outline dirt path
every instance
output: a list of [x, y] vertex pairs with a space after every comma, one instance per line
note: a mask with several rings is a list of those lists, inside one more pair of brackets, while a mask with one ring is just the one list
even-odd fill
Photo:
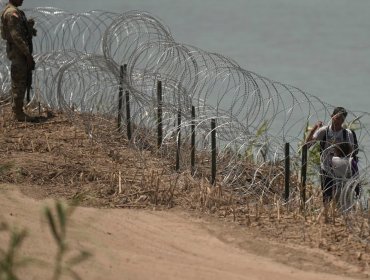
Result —
[[[94, 256], [76, 269], [83, 279], [227, 279], [298, 279], [302, 280], [315, 279], [351, 279], [366, 277], [354, 268], [335, 259], [331, 256], [321, 252], [304, 248], [294, 248], [271, 243], [241, 229], [236, 226], [215, 221], [197, 218], [192, 215], [176, 211], [149, 211], [110, 209], [78, 208], [72, 217], [68, 232], [71, 247], [77, 249], [88, 249]], [[26, 196], [20, 192], [19, 187], [0, 185], [0, 220], [29, 229], [29, 235], [23, 247], [23, 255], [34, 256], [46, 261], [53, 259], [56, 249], [45, 221], [40, 218], [42, 206], [52, 202], [35, 200]], [[50, 279], [51, 269], [32, 266], [21, 271], [21, 279]], [[0, 234], [0, 248], [4, 248], [7, 242], [5, 234]]]

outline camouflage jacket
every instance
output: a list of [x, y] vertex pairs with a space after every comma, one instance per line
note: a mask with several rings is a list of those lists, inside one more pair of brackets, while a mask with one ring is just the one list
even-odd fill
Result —
[[19, 9], [10, 3], [9, 2], [1, 13], [1, 32], [2, 38], [7, 41], [7, 52], [9, 59], [15, 54], [22, 54], [26, 56], [30, 55], [32, 52], [32, 35], [30, 32], [28, 22], [24, 12]]

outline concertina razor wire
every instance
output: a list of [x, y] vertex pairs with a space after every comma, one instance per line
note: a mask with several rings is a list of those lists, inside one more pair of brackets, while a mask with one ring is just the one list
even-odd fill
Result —
[[[124, 90], [130, 92], [131, 120], [134, 126], [132, 143], [140, 149], [152, 141], [157, 123], [157, 82], [161, 80], [163, 88], [163, 147], [175, 144], [177, 133], [177, 113], [181, 111], [182, 122], [181, 126], [182, 148], [189, 149], [192, 105], [196, 113], [195, 123], [197, 132], [196, 147], [201, 152], [210, 151], [210, 119], [217, 119], [217, 142], [218, 182], [241, 196], [255, 197], [256, 201], [263, 199], [271, 203], [276, 194], [283, 194], [284, 160], [284, 143], [290, 143], [293, 170], [299, 173], [300, 153], [307, 126], [321, 119], [328, 120], [334, 107], [296, 87], [277, 82], [240, 67], [237, 62], [220, 54], [208, 52], [193, 46], [176, 42], [167, 26], [157, 17], [142, 11], [130, 11], [123, 13], [96, 11], [74, 13], [50, 7], [41, 7], [27, 10], [27, 17], [35, 19], [38, 32], [33, 40], [36, 65], [33, 78], [34, 92], [32, 98], [50, 108], [64, 111], [73, 120], [75, 114], [92, 114], [102, 116], [101, 120], [114, 118], [118, 113], [118, 93], [120, 85], [120, 66], [127, 65], [124, 80]], [[359, 203], [353, 192], [353, 185], [360, 181], [363, 186], [361, 206], [367, 208], [367, 184], [369, 129], [369, 113], [349, 110], [347, 121], [351, 128], [355, 128], [360, 148], [360, 175], [350, 180], [337, 179], [343, 190], [340, 199], [342, 210], [347, 215], [354, 206]], [[0, 46], [1, 63], [0, 70], [1, 89], [0, 94], [3, 99], [10, 99], [10, 67], [6, 55], [6, 44], [2, 39]], [[99, 129], [91, 125], [87, 116], [84, 125], [89, 134], [98, 137]], [[295, 185], [292, 189], [289, 202], [298, 203], [300, 199], [299, 187]], [[188, 153], [184, 151], [181, 155], [181, 169], [189, 168], [190, 162]], [[253, 162], [254, 169], [246, 164], [246, 157]], [[313, 172], [319, 173], [319, 166], [312, 166]], [[356, 227], [356, 219], [350, 219], [352, 227]], [[196, 172], [203, 175], [200, 167]], [[126, 133], [124, 126], [121, 133]]]

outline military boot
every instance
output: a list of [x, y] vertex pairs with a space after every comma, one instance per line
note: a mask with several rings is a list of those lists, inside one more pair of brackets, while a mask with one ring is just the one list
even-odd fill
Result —
[[19, 122], [38, 122], [38, 119], [34, 117], [30, 116], [26, 114], [22, 111], [21, 113], [14, 113], [14, 119]]
[[12, 107], [13, 115], [15, 120], [21, 122], [38, 122], [38, 119], [34, 117], [28, 115], [24, 113], [23, 108], [23, 102], [14, 102], [13, 106]]

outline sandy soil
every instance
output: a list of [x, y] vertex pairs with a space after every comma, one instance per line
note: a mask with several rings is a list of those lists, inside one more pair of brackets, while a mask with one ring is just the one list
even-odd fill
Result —
[[[83, 279], [301, 279], [351, 279], [367, 277], [355, 267], [341, 261], [333, 256], [321, 251], [304, 247], [276, 244], [258, 237], [254, 233], [230, 223], [225, 223], [176, 210], [166, 211], [133, 210], [127, 209], [100, 209], [79, 207], [72, 215], [68, 229], [69, 245], [76, 250], [86, 249], [94, 255], [89, 260], [79, 265], [76, 270]], [[51, 200], [36, 200], [23, 194], [24, 187], [1, 184], [0, 189], [0, 220], [19, 227], [28, 228], [29, 235], [25, 241], [22, 251], [23, 256], [35, 256], [39, 259], [52, 262], [56, 249], [47, 224], [42, 217], [42, 206], [51, 204]], [[21, 279], [51, 279], [51, 267], [31, 265], [20, 272]], [[4, 233], [0, 235], [0, 247], [5, 248], [8, 237]]]

